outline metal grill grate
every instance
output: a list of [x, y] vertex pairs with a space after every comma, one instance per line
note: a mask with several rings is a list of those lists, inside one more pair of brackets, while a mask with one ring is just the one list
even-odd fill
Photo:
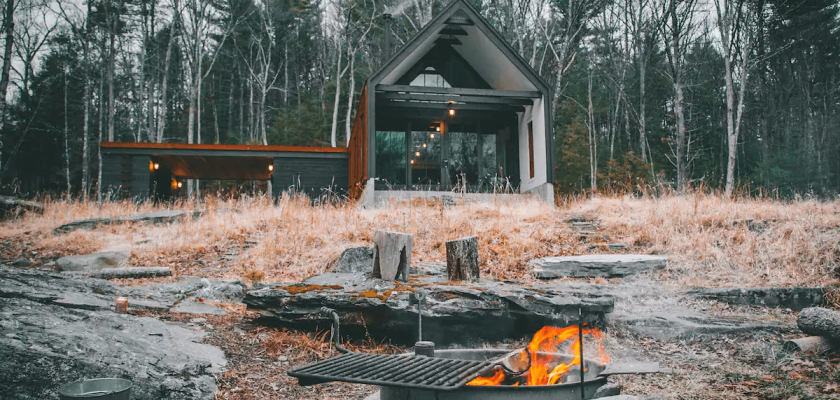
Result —
[[358, 353], [347, 353], [336, 357], [291, 370], [287, 375], [298, 378], [300, 384], [303, 386], [332, 381], [433, 390], [453, 390], [463, 386], [492, 367], [493, 364], [483, 361], [474, 361], [416, 356], [387, 355]]

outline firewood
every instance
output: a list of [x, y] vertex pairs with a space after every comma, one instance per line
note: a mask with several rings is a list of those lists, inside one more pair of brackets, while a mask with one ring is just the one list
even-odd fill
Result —
[[807, 334], [815, 336], [821, 336], [833, 342], [840, 342], [840, 312], [820, 307], [812, 307], [803, 309], [800, 313], [797, 320], [797, 324], [801, 331]]
[[103, 279], [126, 278], [133, 279], [168, 276], [172, 275], [170, 267], [130, 267], [126, 268], [108, 268], [90, 272], [90, 277]]
[[822, 354], [832, 351], [838, 347], [826, 338], [819, 336], [811, 336], [803, 338], [793, 339], [786, 342], [783, 346], [784, 349], [791, 352], [798, 352]]
[[480, 275], [478, 253], [478, 241], [476, 236], [471, 236], [448, 241], [446, 243], [447, 273], [449, 280], [454, 281], [462, 280], [475, 281], [479, 280]]

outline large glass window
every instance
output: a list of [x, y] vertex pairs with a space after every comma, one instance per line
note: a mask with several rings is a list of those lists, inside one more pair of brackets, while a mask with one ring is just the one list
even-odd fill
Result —
[[424, 72], [418, 75], [415, 79], [411, 81], [410, 86], [437, 87], [444, 88], [448, 88], [452, 86], [432, 67], [429, 67], [424, 70]]
[[409, 154], [411, 173], [411, 181], [412, 185], [419, 185], [418, 189], [439, 190], [441, 178], [441, 154], [442, 150], [441, 139], [441, 135], [434, 131], [411, 131], [411, 141], [409, 149]]
[[376, 139], [375, 170], [378, 181], [386, 185], [404, 185], [406, 177], [406, 149], [405, 132], [385, 131], [376, 131]]
[[469, 132], [449, 131], [446, 136], [448, 141], [448, 154], [447, 154], [449, 182], [452, 187], [460, 187], [476, 183], [479, 175], [478, 144], [479, 138], [479, 134], [475, 132]]

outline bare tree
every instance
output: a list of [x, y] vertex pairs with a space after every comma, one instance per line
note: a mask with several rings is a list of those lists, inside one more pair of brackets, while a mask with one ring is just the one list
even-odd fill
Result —
[[5, 39], [2, 70], [0, 70], [0, 171], [3, 171], [2, 160], [4, 126], [7, 104], [6, 99], [9, 82], [12, 59], [12, 55], [14, 44], [14, 18], [15, 4], [14, 0], [6, 0], [6, 5], [3, 16], [3, 31], [5, 35]]
[[737, 154], [737, 148], [744, 105], [745, 96], [751, 69], [751, 63], [750, 56], [753, 43], [754, 29], [753, 20], [756, 14], [746, 0], [714, 0], [721, 45], [724, 60], [726, 92], [726, 109], [728, 152], [725, 197], [730, 198], [734, 189], [735, 179], [735, 166]]
[[684, 92], [685, 83], [686, 56], [689, 44], [697, 37], [696, 20], [697, 4], [696, 0], [665, 0], [662, 5], [662, 14], [665, 22], [661, 25], [663, 39], [667, 62], [666, 76], [670, 79], [674, 90], [673, 107], [675, 122], [676, 149], [673, 162], [677, 170], [677, 189], [682, 192], [685, 188], [687, 179], [686, 134], [686, 124], [684, 108], [685, 98]]
[[161, 79], [161, 99], [159, 104], [156, 139], [156, 142], [160, 143], [163, 142], [163, 137], [166, 119], [168, 82], [169, 70], [173, 46], [179, 34], [180, 17], [182, 10], [178, 0], [173, 0], [172, 5], [173, 11], [173, 15], [169, 30], [169, 35], [166, 52], [165, 51], [163, 73]]

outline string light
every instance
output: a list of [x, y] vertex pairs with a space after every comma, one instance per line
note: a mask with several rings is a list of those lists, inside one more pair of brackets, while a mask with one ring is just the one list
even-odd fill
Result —
[[427, 146], [426, 142], [425, 144], [424, 142], [422, 145], [423, 148], [426, 148]]

